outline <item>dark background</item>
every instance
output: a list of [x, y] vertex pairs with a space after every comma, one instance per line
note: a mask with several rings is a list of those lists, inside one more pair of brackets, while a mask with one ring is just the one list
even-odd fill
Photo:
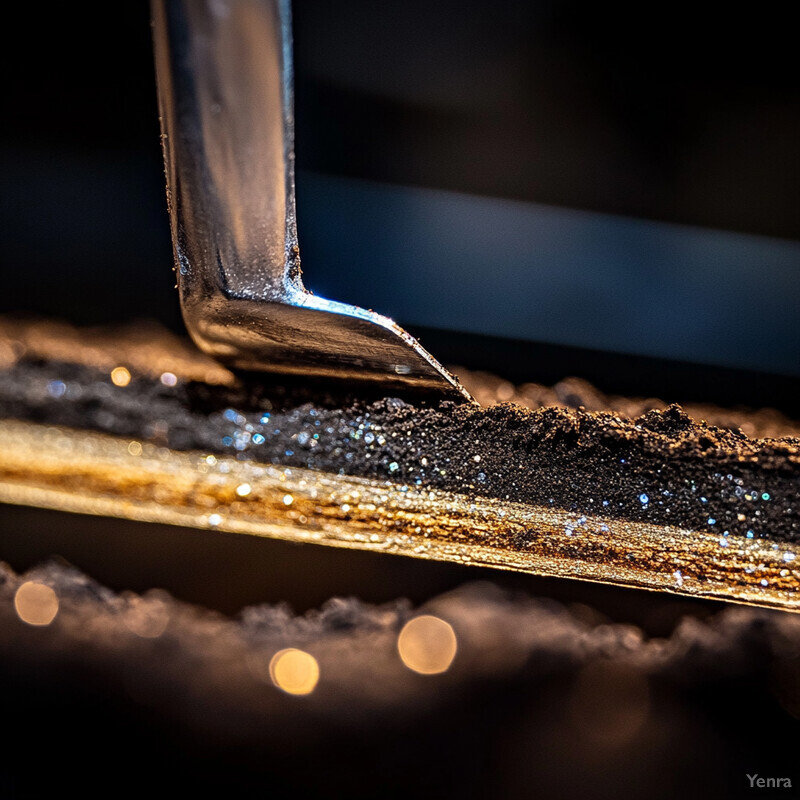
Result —
[[[800, 338], [796, 310], [800, 301], [800, 95], [791, 26], [773, 6], [717, 15], [684, 3], [660, 11], [578, 2], [388, 2], [303, 0], [294, 4], [299, 231], [307, 284], [313, 291], [393, 315], [445, 362], [492, 368], [515, 380], [553, 381], [576, 373], [611, 391], [731, 404], [776, 405], [797, 414]], [[4, 265], [0, 312], [34, 312], [91, 324], [150, 316], [182, 330], [172, 276], [147, 3], [99, 7], [17, 7], [13, 15], [14, 47], [4, 48], [5, 110], [0, 146], [0, 245]]]
[[[498, 371], [514, 380], [554, 381], [575, 373], [610, 391], [730, 404], [775, 405], [800, 417], [797, 304], [800, 299], [800, 93], [795, 27], [771, 4], [712, 12], [695, 4], [626, 7], [584, 2], [300, 0], [294, 4], [299, 229], [307, 283], [313, 290], [394, 314], [442, 360]], [[19, 5], [9, 13], [3, 57], [4, 109], [0, 143], [1, 312], [45, 314], [88, 325], [151, 317], [182, 331], [172, 273], [147, 3]], [[23, 744], [44, 723], [59, 747], [58, 770], [5, 756], [0, 771], [11, 787], [83, 785], [118, 796], [168, 785], [198, 793], [234, 787], [262, 797], [279, 777], [278, 795], [287, 796], [299, 780], [322, 796], [352, 796], [360, 780], [380, 787], [387, 774], [402, 794], [490, 796], [498, 766], [485, 753], [504, 725], [536, 719], [547, 742], [551, 707], [567, 695], [549, 683], [492, 684], [464, 697], [455, 713], [399, 731], [383, 745], [379, 725], [354, 740], [355, 760], [346, 740], [331, 754], [323, 743], [288, 760], [225, 753], [166, 728], [158, 707], [145, 712], [95, 678], [89, 654], [77, 673], [22, 671], [12, 655], [0, 665], [8, 720], [22, 720]], [[21, 572], [56, 552], [115, 590], [165, 587], [179, 598], [234, 614], [247, 603], [290, 601], [299, 612], [349, 592], [374, 603], [406, 595], [416, 604], [472, 578], [486, 577], [515, 590], [583, 604], [655, 636], [667, 635], [683, 614], [704, 618], [722, 605], [599, 586], [319, 548], [298, 549], [280, 542], [6, 507], [2, 509], [3, 558]], [[766, 665], [756, 663], [740, 674], [658, 690], [661, 706], [689, 714], [670, 750], [690, 753], [673, 765], [656, 753], [661, 783], [639, 787], [634, 761], [595, 763], [567, 746], [555, 761], [523, 754], [515, 796], [568, 796], [573, 783], [594, 796], [759, 796], [743, 786], [745, 770], [789, 774], [798, 725], [772, 696]], [[88, 763], [85, 742], [99, 742], [105, 765]]]

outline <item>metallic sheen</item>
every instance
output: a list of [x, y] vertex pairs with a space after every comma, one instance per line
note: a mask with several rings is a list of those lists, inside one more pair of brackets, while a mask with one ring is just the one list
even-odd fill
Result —
[[381, 382], [387, 386], [442, 392], [454, 399], [473, 400], [456, 379], [392, 320], [368, 310], [314, 296], [303, 287], [295, 219], [292, 72], [289, 0], [152, 0], [156, 68], [169, 208], [181, 306], [189, 333], [201, 349], [229, 365], [243, 369]]
[[[233, 456], [209, 456], [196, 452], [179, 452], [147, 442], [13, 420], [0, 420], [0, 502], [112, 517], [254, 535], [300, 543], [310, 543], [542, 575], [577, 579], [796, 611], [800, 608], [800, 545], [784, 542], [778, 551], [766, 540], [731, 536], [729, 547], [719, 548], [717, 533], [589, 515], [579, 527], [577, 512], [437, 490], [419, 489], [402, 484], [243, 461]], [[580, 535], [566, 535], [565, 527], [580, 528]]]

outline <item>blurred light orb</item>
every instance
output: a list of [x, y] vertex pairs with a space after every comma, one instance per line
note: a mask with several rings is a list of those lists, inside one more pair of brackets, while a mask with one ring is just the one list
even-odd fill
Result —
[[451, 625], [440, 618], [430, 615], [423, 615], [410, 620], [403, 628], [398, 638], [398, 650], [403, 663], [410, 669], [421, 674], [430, 675], [443, 673], [449, 669], [457, 653], [457, 638]]
[[33, 626], [45, 626], [50, 624], [57, 615], [59, 608], [59, 600], [54, 590], [50, 587], [40, 583], [29, 581], [21, 585], [16, 592], [14, 601], [16, 612], [22, 621]]
[[318, 661], [310, 654], [295, 648], [288, 648], [279, 651], [272, 657], [269, 667], [270, 676], [274, 685], [285, 692], [292, 695], [307, 695], [314, 691], [320, 676]]
[[151, 597], [137, 597], [130, 598], [128, 610], [123, 619], [126, 626], [129, 630], [141, 638], [152, 639], [160, 637], [166, 629], [170, 618], [169, 611], [166, 603], [162, 599]]
[[114, 384], [119, 387], [125, 387], [131, 382], [131, 375], [128, 369], [122, 366], [117, 366], [111, 372], [111, 379]]

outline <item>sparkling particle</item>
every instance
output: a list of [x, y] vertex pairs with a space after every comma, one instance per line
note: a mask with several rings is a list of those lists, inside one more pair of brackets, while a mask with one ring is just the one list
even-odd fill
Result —
[[389, 465], [389, 471], [392, 472], [396, 472], [399, 468], [399, 464], [396, 462], [391, 462]]
[[770, 494], [766, 492], [765, 492], [761, 494], [761, 499], [765, 501], [769, 501], [771, 498]]
[[137, 441], [131, 441], [128, 445], [127, 449], [129, 454], [133, 456], [141, 456], [143, 449], [141, 444]]
[[762, 579], [761, 578], [760, 585], [764, 587], [768, 586], [768, 582], [766, 578]]
[[47, 391], [50, 396], [54, 398], [59, 398], [63, 396], [66, 391], [66, 385], [64, 382], [57, 380], [53, 380], [48, 383], [47, 387]]
[[790, 552], [786, 552], [783, 556], [783, 561], [786, 562], [790, 562], [795, 560], [795, 554]]
[[727, 539], [725, 538], [720, 538], [719, 541], [719, 545], [723, 547], [727, 547], [729, 543]]
[[481, 461], [481, 456], [478, 454], [477, 454], [473, 456], [473, 461], [477, 463]]
[[208, 523], [212, 526], [219, 526], [222, 522], [222, 517], [218, 514], [211, 514], [208, 518]]
[[639, 500], [642, 505], [647, 505], [649, 501], [649, 497], [647, 494], [643, 493], [639, 495]]
[[674, 579], [675, 578], [676, 582], [679, 587], [683, 585], [683, 578], [682, 574], [680, 570], [676, 570], [673, 574]]
[[110, 376], [113, 383], [118, 387], [124, 387], [130, 384], [131, 379], [131, 375], [128, 369], [122, 366], [118, 366], [111, 371]]
[[265, 438], [262, 434], [256, 433], [252, 437], [252, 442], [257, 445], [263, 444], [265, 442]]
[[206, 463], [211, 466], [215, 465], [217, 462], [216, 456], [212, 455], [208, 455], [205, 459]]
[[753, 537], [754, 539], [754, 531], [752, 530], [748, 530], [746, 533], [746, 538], [752, 539]]
[[283, 498], [283, 503], [285, 506], [289, 506], [293, 504], [294, 499], [292, 495], [290, 494], [286, 494]]
[[234, 431], [234, 445], [235, 449], [241, 451], [246, 449], [251, 437], [249, 432], [240, 430]]
[[716, 524], [716, 519], [711, 517], [709, 517], [707, 521], [708, 526], [712, 526]]
[[160, 377], [160, 381], [164, 386], [173, 387], [177, 384], [177, 377], [174, 373], [168, 372], [163, 372]]
[[236, 487], [236, 494], [241, 497], [248, 496], [251, 492], [252, 488], [249, 483], [242, 483]]

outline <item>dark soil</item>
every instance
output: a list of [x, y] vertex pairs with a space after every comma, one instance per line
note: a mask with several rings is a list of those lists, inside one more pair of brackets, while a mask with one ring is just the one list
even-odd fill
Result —
[[328, 387], [287, 388], [271, 379], [243, 377], [234, 388], [179, 380], [174, 387], [135, 373], [127, 387], [115, 386], [106, 372], [76, 364], [23, 358], [0, 373], [0, 416], [100, 431], [153, 442], [179, 450], [194, 450], [334, 473], [388, 480], [403, 484], [547, 506], [576, 512], [719, 532], [721, 539], [730, 535], [785, 541], [800, 541], [800, 438], [752, 439], [737, 430], [727, 430], [694, 421], [677, 405], [629, 419], [615, 413], [553, 407], [532, 410], [506, 402], [483, 408], [449, 403], [412, 403], [403, 399], [332, 396]]

